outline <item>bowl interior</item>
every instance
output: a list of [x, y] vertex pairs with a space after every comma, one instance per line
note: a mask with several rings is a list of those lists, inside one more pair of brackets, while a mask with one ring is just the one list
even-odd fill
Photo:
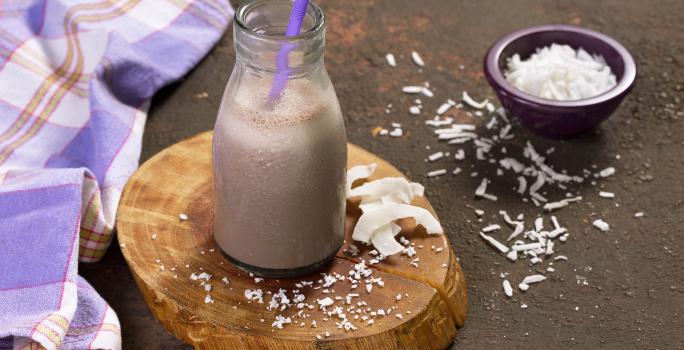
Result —
[[625, 64], [619, 52], [609, 43], [598, 37], [585, 33], [569, 30], [557, 29], [534, 32], [524, 35], [512, 41], [504, 47], [498, 59], [498, 67], [502, 74], [507, 70], [507, 59], [516, 53], [518, 53], [523, 61], [528, 58], [539, 48], [549, 46], [554, 43], [569, 45], [575, 50], [582, 48], [590, 54], [599, 55], [603, 56], [607, 64], [615, 75], [618, 82], [623, 78], [625, 70]]

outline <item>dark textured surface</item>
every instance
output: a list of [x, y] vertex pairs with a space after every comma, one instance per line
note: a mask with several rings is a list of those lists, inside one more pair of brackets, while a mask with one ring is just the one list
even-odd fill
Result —
[[[378, 0], [332, 1], [321, 1], [328, 18], [327, 64], [346, 118], [349, 139], [392, 162], [407, 175], [425, 184], [428, 196], [450, 236], [469, 283], [469, 316], [454, 345], [463, 349], [546, 348], [679, 349], [684, 346], [684, 256], [682, 240], [684, 223], [684, 115], [680, 101], [684, 94], [684, 36], [684, 2], [680, 1], [507, 1], [462, 2], [429, 0], [417, 1]], [[486, 222], [499, 222], [496, 211], [524, 212], [528, 220], [540, 211], [522, 201], [510, 190], [516, 179], [496, 178], [491, 191], [499, 196], [498, 203], [475, 201], [471, 196], [480, 179], [466, 175], [472, 171], [497, 177], [471, 154], [461, 165], [467, 173], [428, 181], [422, 175], [436, 166], [425, 164], [426, 146], [439, 147], [420, 117], [405, 113], [412, 100], [399, 92], [402, 85], [430, 81], [437, 95], [432, 99], [422, 98], [429, 110], [433, 110], [448, 97], [456, 99], [464, 89], [479, 99], [494, 96], [481, 75], [481, 59], [489, 45], [501, 35], [522, 27], [550, 23], [573, 23], [601, 31], [621, 41], [634, 55], [639, 69], [638, 85], [619, 110], [596, 131], [565, 143], [540, 139], [517, 127], [512, 148], [530, 138], [538, 149], [556, 147], [548, 162], [574, 173], [584, 168], [614, 166], [618, 174], [593, 186], [584, 183], [578, 191], [586, 200], [556, 213], [571, 232], [570, 240], [555, 250], [571, 259], [558, 264], [548, 280], [509, 300], [502, 294], [499, 273], [510, 272], [512, 282], [535, 270], [520, 262], [512, 265], [479, 240], [473, 212], [467, 205], [486, 210]], [[184, 81], [164, 90], [154, 99], [144, 138], [142, 161], [175, 142], [212, 128], [220, 97], [235, 58], [228, 35]], [[143, 301], [115, 242], [101, 263], [81, 266], [81, 272], [120, 315], [125, 349], [163, 349], [186, 348], [155, 321]], [[392, 121], [402, 123], [408, 135], [401, 139], [374, 138], [370, 132], [376, 125], [388, 126]], [[427, 64], [421, 73], [406, 58], [412, 48], [420, 52]], [[611, 231], [603, 234], [589, 226], [596, 216], [611, 223]], [[387, 68], [383, 55], [390, 51], [402, 56], [398, 69]], [[597, 198], [598, 186], [616, 193], [616, 200]], [[390, 116], [382, 112], [390, 101], [395, 106]], [[639, 220], [632, 218], [636, 211], [644, 211], [647, 216]], [[577, 276], [585, 277], [589, 285], [577, 285]], [[520, 310], [521, 302], [529, 305], [528, 310]], [[206, 91], [208, 99], [195, 96]], [[449, 168], [456, 165], [451, 161], [443, 163]]]

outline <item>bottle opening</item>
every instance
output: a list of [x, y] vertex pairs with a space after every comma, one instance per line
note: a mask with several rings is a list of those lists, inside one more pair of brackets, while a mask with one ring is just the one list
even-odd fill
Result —
[[319, 6], [310, 1], [302, 26], [301, 32], [298, 36], [286, 37], [284, 34], [288, 23], [292, 2], [287, 0], [256, 0], [239, 7], [235, 14], [235, 22], [240, 29], [251, 35], [267, 40], [290, 41], [296, 41], [309, 38], [317, 35], [324, 27], [325, 20], [324, 15]]

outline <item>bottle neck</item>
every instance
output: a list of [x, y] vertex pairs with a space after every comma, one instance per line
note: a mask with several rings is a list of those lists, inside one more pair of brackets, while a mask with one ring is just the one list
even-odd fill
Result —
[[287, 70], [290, 77], [305, 74], [318, 68], [322, 64], [325, 41], [325, 20], [322, 10], [316, 5], [310, 2], [300, 35], [285, 38], [284, 33], [288, 21], [291, 2], [286, 0], [256, 0], [240, 7], [235, 13], [234, 38], [234, 43], [238, 64], [264, 74], [277, 74]]

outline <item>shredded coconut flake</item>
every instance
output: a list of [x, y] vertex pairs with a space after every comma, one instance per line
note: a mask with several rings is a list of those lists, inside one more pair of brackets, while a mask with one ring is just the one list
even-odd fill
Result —
[[505, 295], [510, 298], [513, 294], [513, 290], [511, 285], [509, 281], [508, 280], [504, 280], [503, 283], [503, 287]]
[[581, 48], [577, 51], [567, 45], [552, 44], [551, 46], [540, 48], [526, 60], [521, 60], [520, 55], [516, 54], [509, 58], [505, 74], [506, 78], [512, 85], [525, 92], [542, 98], [561, 101], [576, 100], [596, 96], [610, 89], [616, 85], [616, 78], [609, 67], [601, 56], [591, 55]]
[[485, 100], [481, 102], [478, 102], [471, 98], [466, 91], [463, 91], [462, 95], [462, 99], [465, 103], [474, 108], [479, 109], [484, 109], [489, 102], [489, 100]]
[[611, 176], [615, 174], [615, 168], [613, 167], [609, 167], [604, 169], [599, 172], [599, 175], [604, 178]]
[[592, 222], [593, 226], [602, 231], [605, 232], [609, 231], [610, 227], [609, 224], [601, 219], [598, 219]]
[[395, 56], [391, 53], [387, 53], [385, 56], [385, 58], [387, 62], [388, 65], [392, 67], [396, 67], [396, 61]]
[[611, 192], [601, 191], [600, 190], [599, 195], [600, 197], [605, 198], [614, 198], [615, 196], [615, 194]]
[[422, 67], [424, 66], [424, 62], [420, 56], [416, 51], [412, 51], [411, 56], [411, 57], [413, 61], [417, 66]]

